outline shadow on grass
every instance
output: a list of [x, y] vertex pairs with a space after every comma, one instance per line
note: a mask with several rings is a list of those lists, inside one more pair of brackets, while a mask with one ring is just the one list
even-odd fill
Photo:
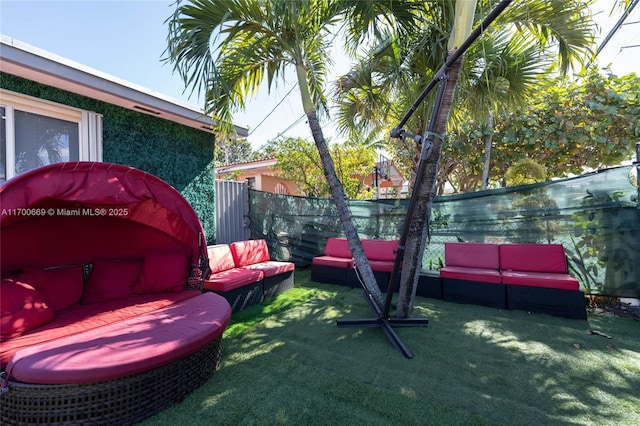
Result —
[[[301, 294], [284, 303], [274, 302], [243, 313], [247, 318], [234, 318], [229, 335], [225, 334], [223, 362], [211, 379], [182, 403], [148, 420], [145, 424], [364, 424], [368, 425], [481, 424], [640, 424], [640, 343], [637, 322], [627, 319], [591, 316], [588, 322], [479, 307], [418, 298], [414, 315], [430, 318], [430, 327], [397, 329], [398, 334], [415, 356], [408, 361], [393, 348], [379, 329], [336, 328], [335, 321], [342, 318], [370, 317], [370, 311], [360, 291], [325, 285], [294, 289]], [[585, 333], [590, 327], [613, 336], [612, 340]], [[234, 326], [248, 322], [252, 325], [234, 333]], [[309, 278], [296, 270], [296, 283]]]

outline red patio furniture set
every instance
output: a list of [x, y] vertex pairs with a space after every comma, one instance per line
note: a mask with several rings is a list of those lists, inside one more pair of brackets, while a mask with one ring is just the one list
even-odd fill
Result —
[[[558, 244], [503, 244], [460, 242], [445, 243], [445, 265], [436, 276], [421, 275], [416, 294], [461, 303], [469, 303], [504, 309], [523, 310], [576, 319], [586, 319], [586, 310], [584, 294], [580, 289], [578, 281], [568, 273], [568, 266], [564, 248]], [[345, 238], [329, 238], [323, 255], [312, 259], [312, 280], [356, 287], [360, 286], [355, 270], [351, 253]], [[386, 291], [398, 243], [394, 241], [364, 240], [363, 246], [382, 291]]]

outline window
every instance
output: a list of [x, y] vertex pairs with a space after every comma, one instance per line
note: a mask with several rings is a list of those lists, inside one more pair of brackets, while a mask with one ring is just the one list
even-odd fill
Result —
[[102, 161], [102, 118], [98, 113], [89, 112], [18, 94], [0, 89], [0, 182], [27, 171], [44, 165], [66, 161]]
[[284, 195], [288, 195], [288, 191], [285, 185], [281, 183], [278, 183], [275, 187], [275, 188], [274, 192], [277, 194]]
[[251, 177], [247, 178], [248, 189], [256, 189], [256, 181], [255, 177]]

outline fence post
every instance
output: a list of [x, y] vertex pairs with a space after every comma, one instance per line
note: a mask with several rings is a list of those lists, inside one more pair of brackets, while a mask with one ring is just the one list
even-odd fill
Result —
[[640, 142], [636, 142], [636, 159], [634, 163], [632, 164], [635, 166], [636, 170], [636, 185], [637, 189], [636, 206], [639, 210], [640, 208]]

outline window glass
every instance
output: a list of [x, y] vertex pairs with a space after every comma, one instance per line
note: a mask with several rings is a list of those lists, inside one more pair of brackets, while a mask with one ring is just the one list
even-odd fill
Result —
[[28, 112], [15, 110], [15, 170], [17, 174], [45, 165], [65, 161], [79, 161], [79, 128], [78, 123]]

